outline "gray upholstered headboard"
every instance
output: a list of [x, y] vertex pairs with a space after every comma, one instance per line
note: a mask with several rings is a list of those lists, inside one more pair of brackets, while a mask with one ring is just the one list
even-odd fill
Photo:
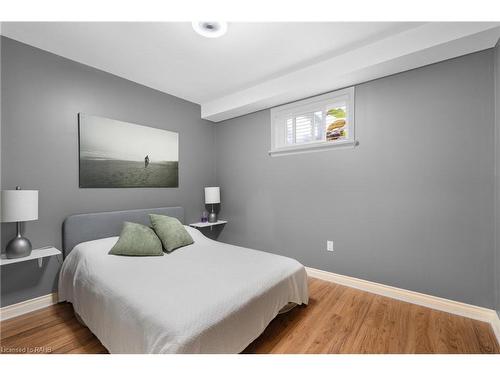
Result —
[[117, 236], [120, 234], [124, 221], [126, 221], [149, 225], [149, 219], [148, 214], [152, 213], [165, 215], [177, 218], [184, 224], [184, 209], [181, 207], [164, 207], [162, 208], [138, 209], [134, 210], [118, 211], [95, 213], [72, 215], [66, 218], [63, 224], [63, 245], [64, 255], [67, 256], [75, 246], [79, 243], [107, 237]]

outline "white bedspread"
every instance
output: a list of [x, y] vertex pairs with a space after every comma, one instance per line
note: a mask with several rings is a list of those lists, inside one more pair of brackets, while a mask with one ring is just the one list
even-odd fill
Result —
[[107, 255], [119, 237], [113, 237], [82, 243], [76, 246], [65, 260], [60, 274], [59, 285], [59, 301], [70, 301], [85, 323], [111, 353], [239, 353], [263, 332], [269, 323], [287, 303], [307, 304], [308, 300], [307, 276], [304, 267], [298, 262], [290, 258], [222, 243], [208, 239], [195, 229], [186, 227], [196, 243], [160, 257], [130, 257]]

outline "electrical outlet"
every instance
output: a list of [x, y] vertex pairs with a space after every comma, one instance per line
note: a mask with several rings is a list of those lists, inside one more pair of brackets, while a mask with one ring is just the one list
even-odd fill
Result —
[[333, 252], [334, 251], [333, 246], [333, 241], [329, 240], [327, 240], [327, 251]]

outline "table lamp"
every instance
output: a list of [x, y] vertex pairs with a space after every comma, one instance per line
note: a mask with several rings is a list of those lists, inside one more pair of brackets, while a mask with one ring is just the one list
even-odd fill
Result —
[[34, 220], [38, 219], [38, 190], [22, 190], [18, 185], [15, 190], [3, 190], [1, 193], [1, 222], [17, 222], [17, 236], [8, 242], [6, 249], [6, 257], [10, 259], [25, 257], [31, 254], [32, 247], [30, 241], [21, 235], [21, 222]]
[[217, 222], [217, 215], [214, 211], [214, 204], [219, 204], [220, 202], [220, 188], [218, 187], [205, 187], [205, 204], [211, 204], [212, 206], [212, 211], [209, 215], [208, 220], [209, 223], [213, 223]]

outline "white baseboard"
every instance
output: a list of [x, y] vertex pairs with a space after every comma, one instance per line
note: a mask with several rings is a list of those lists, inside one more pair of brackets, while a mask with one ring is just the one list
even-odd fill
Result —
[[497, 314], [497, 318], [491, 322], [491, 325], [492, 329], [496, 336], [498, 342], [500, 345], [500, 319]]
[[490, 323], [498, 341], [500, 344], [500, 320], [495, 310], [485, 308], [416, 292], [373, 282], [320, 270], [312, 268], [306, 267], [307, 274], [311, 277], [335, 283], [391, 298], [415, 304], [465, 317]]
[[57, 293], [53, 293], [32, 299], [18, 303], [0, 308], [0, 321], [1, 321], [16, 317], [33, 311], [50, 306], [57, 303], [58, 301]]

